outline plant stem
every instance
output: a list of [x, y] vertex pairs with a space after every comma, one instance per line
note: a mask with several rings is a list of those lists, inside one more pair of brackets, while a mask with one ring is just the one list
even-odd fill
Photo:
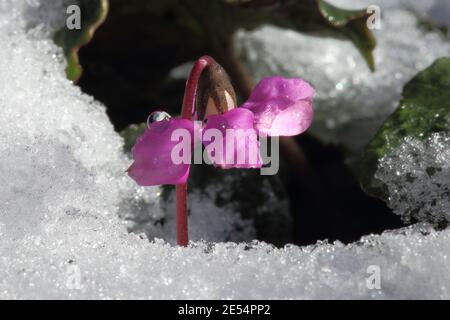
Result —
[[[214, 61], [211, 57], [205, 56], [197, 60], [193, 67], [186, 84], [185, 94], [183, 100], [181, 117], [184, 119], [193, 120], [192, 118], [195, 111], [195, 102], [199, 79], [204, 69], [213, 63]], [[178, 245], [186, 247], [189, 241], [188, 234], [188, 204], [187, 183], [176, 185], [176, 214], [177, 236], [177, 241]]]
[[188, 226], [187, 203], [187, 183], [183, 183], [185, 184], [180, 184], [176, 185], [176, 217], [177, 237], [177, 241], [178, 245], [186, 247], [188, 244]]

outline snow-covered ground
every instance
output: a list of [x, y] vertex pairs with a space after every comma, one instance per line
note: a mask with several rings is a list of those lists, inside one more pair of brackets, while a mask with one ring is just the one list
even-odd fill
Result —
[[[287, 246], [281, 250], [264, 243], [243, 244], [195, 242], [188, 248], [178, 248], [159, 240], [149, 241], [145, 236], [128, 233], [124, 222], [117, 218], [147, 212], [149, 219], [157, 219], [163, 216], [160, 204], [160, 188], [137, 188], [124, 172], [131, 161], [122, 153], [122, 140], [114, 131], [101, 104], [84, 94], [64, 77], [65, 63], [60, 51], [49, 38], [53, 29], [61, 25], [65, 7], [55, 0], [0, 0], [0, 293], [0, 298], [206, 298], [370, 298], [450, 298], [450, 230], [438, 232], [425, 225], [368, 237], [351, 245], [319, 243], [308, 247]], [[203, 222], [193, 237], [220, 241], [224, 229], [216, 226], [233, 222], [219, 217], [225, 212], [208, 205], [199, 208], [198, 223]], [[380, 270], [381, 289], [374, 289], [367, 280], [374, 270]], [[435, 46], [437, 35], [431, 34], [420, 45]], [[156, 225], [154, 234], [164, 238], [170, 232]], [[350, 73], [363, 69], [362, 62], [355, 61]], [[448, 49], [445, 44], [436, 45], [443, 52]], [[427, 56], [431, 63], [433, 53]]]

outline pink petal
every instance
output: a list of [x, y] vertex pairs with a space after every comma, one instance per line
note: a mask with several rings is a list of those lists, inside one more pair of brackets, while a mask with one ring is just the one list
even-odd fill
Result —
[[308, 129], [312, 123], [313, 115], [312, 101], [315, 93], [314, 89], [306, 82], [299, 78], [286, 78], [275, 76], [263, 79], [256, 86], [247, 102], [242, 105], [242, 108], [246, 108], [252, 111], [255, 117], [255, 127], [261, 136], [292, 136], [302, 133]]
[[[257, 137], [257, 133], [254, 127], [254, 117], [252, 112], [246, 109], [237, 108], [220, 115], [212, 115], [207, 118], [207, 122], [203, 130], [203, 143], [210, 159], [215, 166], [225, 169], [234, 168], [259, 168], [263, 165], [260, 155], [260, 146]], [[216, 140], [207, 135], [216, 133], [220, 133], [221, 141], [218, 145]]]
[[[177, 141], [171, 141], [172, 133], [177, 129], [186, 129], [184, 132], [189, 133], [191, 140], [193, 136], [193, 122], [185, 119], [170, 119], [152, 123], [142, 136], [138, 139], [132, 150], [134, 162], [128, 170], [129, 176], [135, 180], [138, 185], [145, 186], [149, 186], [165, 184], [178, 184], [186, 182], [189, 174], [190, 164], [186, 163], [174, 164], [172, 157], [172, 151], [175, 146], [180, 144], [181, 139]], [[192, 152], [192, 141], [189, 141], [191, 145], [190, 149], [182, 149]]]

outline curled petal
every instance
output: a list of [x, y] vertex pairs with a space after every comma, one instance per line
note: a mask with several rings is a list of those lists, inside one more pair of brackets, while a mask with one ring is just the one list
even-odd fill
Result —
[[315, 92], [313, 88], [306, 82], [299, 78], [286, 78], [275, 76], [266, 78], [260, 81], [253, 91], [248, 101], [240, 107], [250, 109], [254, 113], [255, 121], [255, 127], [261, 136], [293, 136], [304, 132], [310, 127], [313, 117], [313, 111], [312, 102]]
[[132, 150], [134, 162], [128, 170], [129, 176], [135, 180], [138, 185], [147, 186], [166, 184], [178, 184], [186, 182], [189, 174], [191, 156], [193, 140], [193, 122], [185, 119], [168, 119], [162, 121], [154, 122], [137, 141]]
[[258, 139], [257, 132], [254, 128], [254, 117], [252, 112], [246, 109], [237, 108], [222, 114], [212, 115], [207, 118], [207, 122], [203, 130], [203, 143], [211, 161], [216, 166], [224, 169], [235, 168], [260, 168], [262, 164], [260, 153], [260, 147]]

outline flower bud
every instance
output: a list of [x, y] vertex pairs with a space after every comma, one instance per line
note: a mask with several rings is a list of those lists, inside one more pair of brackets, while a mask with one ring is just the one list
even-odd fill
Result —
[[228, 75], [221, 65], [214, 61], [203, 72], [199, 79], [196, 103], [197, 119], [202, 120], [207, 116], [215, 114], [222, 114], [237, 107], [237, 102], [236, 95]]

